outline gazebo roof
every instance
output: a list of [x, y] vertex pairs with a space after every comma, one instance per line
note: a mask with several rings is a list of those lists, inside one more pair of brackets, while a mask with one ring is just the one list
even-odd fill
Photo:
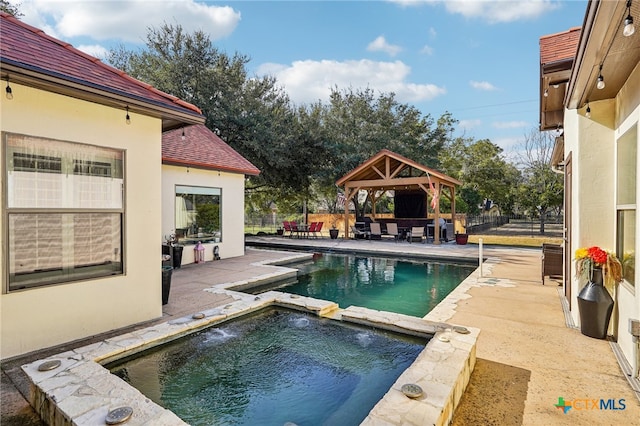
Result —
[[340, 186], [363, 189], [372, 189], [377, 188], [390, 190], [395, 189], [425, 189], [424, 185], [429, 183], [430, 178], [434, 184], [438, 182], [443, 185], [452, 187], [463, 183], [436, 170], [432, 169], [391, 151], [383, 149], [338, 180], [336, 184]]

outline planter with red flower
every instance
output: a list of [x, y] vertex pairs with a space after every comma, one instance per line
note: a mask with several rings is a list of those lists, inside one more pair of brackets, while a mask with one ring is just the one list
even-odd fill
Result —
[[576, 278], [586, 277], [587, 283], [580, 291], [578, 295], [578, 304], [580, 315], [581, 333], [590, 337], [602, 339], [606, 338], [609, 323], [614, 303], [613, 298], [603, 284], [608, 280], [616, 284], [622, 280], [622, 266], [615, 255], [596, 246], [586, 248], [579, 248], [576, 252]]

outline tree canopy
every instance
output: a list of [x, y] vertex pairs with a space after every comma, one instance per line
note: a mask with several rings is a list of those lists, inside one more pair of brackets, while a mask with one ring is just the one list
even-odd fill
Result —
[[[122, 46], [109, 52], [107, 60], [130, 75], [200, 107], [206, 117], [206, 125], [261, 170], [260, 176], [250, 178], [246, 184], [248, 208], [268, 212], [273, 204], [337, 210], [335, 181], [382, 149], [388, 149], [434, 169], [438, 169], [464, 183], [458, 194], [458, 210], [476, 213], [483, 199], [491, 199], [507, 213], [536, 206], [540, 214], [562, 205], [562, 181], [548, 168], [548, 142], [542, 134], [533, 132], [527, 138], [528, 153], [517, 166], [506, 161], [502, 148], [489, 141], [453, 136], [458, 121], [448, 112], [437, 118], [424, 114], [414, 106], [399, 102], [394, 93], [377, 93], [372, 89], [332, 88], [328, 102], [317, 101], [308, 105], [294, 105], [273, 76], [250, 76], [247, 71], [248, 57], [237, 52], [231, 55], [217, 49], [204, 31], [185, 32], [181, 26], [166, 24], [148, 29], [145, 49], [138, 51], [127, 50]], [[367, 201], [362, 199], [357, 209], [363, 213]]]

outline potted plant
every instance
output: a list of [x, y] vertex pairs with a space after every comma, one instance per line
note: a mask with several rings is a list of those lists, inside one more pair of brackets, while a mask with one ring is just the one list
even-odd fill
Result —
[[577, 297], [580, 317], [581, 333], [594, 338], [602, 339], [606, 338], [609, 322], [615, 302], [603, 284], [608, 280], [616, 284], [622, 280], [622, 265], [615, 255], [596, 246], [577, 249], [575, 254], [576, 262], [576, 279], [583, 277], [587, 278], [587, 283], [580, 291]]
[[336, 226], [336, 222], [333, 222], [331, 227], [329, 231], [331, 240], [332, 239], [337, 239], [338, 235], [339, 235], [339, 231]]
[[455, 237], [456, 244], [461, 245], [466, 245], [468, 241], [468, 234], [466, 233], [460, 233], [456, 232]]
[[172, 266], [176, 269], [181, 267], [182, 257], [184, 247], [179, 244], [175, 234], [172, 234], [168, 237], [165, 236], [166, 246], [170, 247], [170, 252], [172, 259]]

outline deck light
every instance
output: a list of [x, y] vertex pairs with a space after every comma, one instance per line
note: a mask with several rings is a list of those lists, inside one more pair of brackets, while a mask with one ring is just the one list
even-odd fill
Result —
[[12, 100], [13, 98], [12, 89], [10, 86], [9, 82], [9, 78], [7, 75], [6, 82], [7, 80], [7, 85], [5, 90], [6, 92], [6, 97], [8, 100]]
[[605, 85], [604, 79], [602, 75], [602, 63], [600, 66], [600, 70], [599, 75], [597, 79], [597, 86], [596, 84], [597, 89], [604, 89]]
[[631, 4], [631, 0], [628, 0], [627, 4], [627, 8], [628, 14], [624, 21], [624, 25], [623, 34], [624, 36], [628, 37], [634, 34], [635, 30], [633, 18], [631, 15], [630, 10]]
[[126, 118], [126, 124], [131, 124], [131, 119], [129, 113], [129, 108], [127, 104], [126, 109], [126, 115], [125, 120]]

